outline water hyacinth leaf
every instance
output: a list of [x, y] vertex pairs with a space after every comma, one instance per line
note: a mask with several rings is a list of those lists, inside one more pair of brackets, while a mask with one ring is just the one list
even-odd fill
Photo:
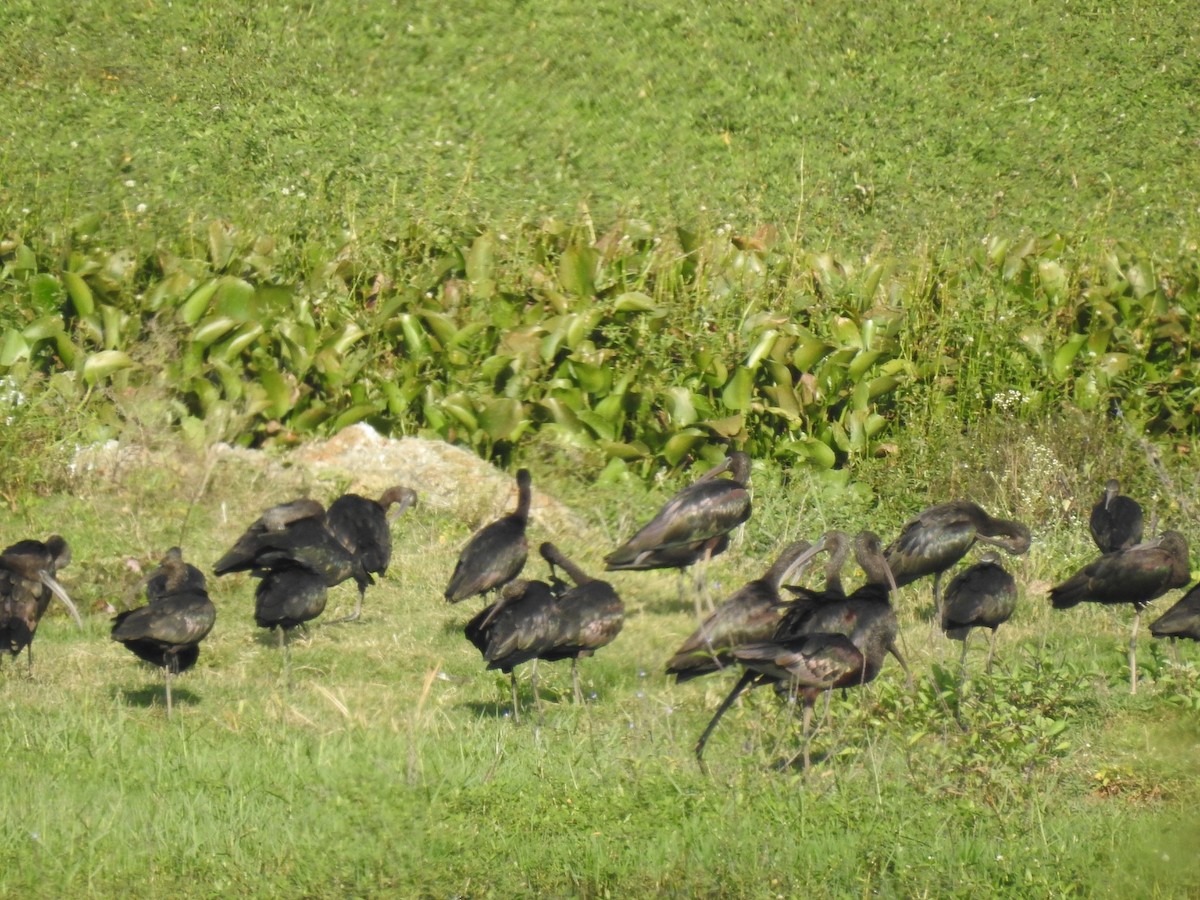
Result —
[[771, 352], [778, 334], [775, 329], [767, 329], [759, 338], [743, 364], [746, 370], [753, 371], [766, 356]]
[[63, 281], [75, 312], [78, 317], [92, 316], [95, 311], [95, 304], [93, 292], [85, 280], [76, 272], [69, 271], [63, 273]]
[[828, 446], [819, 440], [811, 437], [798, 440], [783, 442], [778, 449], [800, 458], [807, 460], [820, 469], [831, 469], [836, 463], [836, 453]]
[[855, 355], [855, 357], [850, 361], [847, 372], [852, 382], [858, 382], [863, 376], [876, 362], [882, 355], [881, 351], [873, 350], [863, 350]]
[[1133, 358], [1131, 354], [1118, 352], [1103, 354], [1096, 362], [1096, 369], [1109, 378], [1115, 378], [1125, 373], [1132, 364]]
[[745, 429], [745, 419], [744, 415], [740, 414], [716, 419], [708, 419], [697, 424], [707, 429], [719, 437], [730, 439], [741, 435]]
[[230, 331], [238, 326], [238, 322], [229, 316], [213, 316], [202, 323], [192, 332], [191, 341], [198, 346], [207, 348], [219, 340]]
[[48, 273], [38, 273], [29, 278], [27, 282], [32, 305], [38, 312], [47, 312], [60, 307], [64, 299], [64, 288], [59, 279]]
[[404, 339], [404, 343], [410, 357], [421, 358], [428, 355], [424, 333], [415, 315], [406, 313], [399, 316], [399, 320]]
[[902, 377], [895, 375], [884, 375], [876, 378], [867, 383], [867, 394], [869, 398], [873, 400], [896, 389], [903, 381]]
[[12, 251], [12, 255], [0, 269], [0, 278], [11, 274], [20, 274], [37, 271], [38, 267], [37, 258], [33, 250], [23, 243], [18, 243]]
[[694, 423], [698, 418], [691, 391], [677, 386], [668, 388], [664, 393], [664, 406], [671, 421], [675, 426], [685, 427]]
[[830, 332], [837, 344], [844, 348], [862, 349], [862, 339], [860, 331], [856, 323], [851, 319], [840, 316], [835, 316], [830, 326]]
[[21, 333], [25, 340], [34, 343], [59, 336], [64, 332], [64, 326], [61, 318], [56, 315], [42, 317], [26, 326]]
[[0, 345], [0, 366], [10, 367], [20, 360], [28, 358], [31, 348], [24, 336], [15, 329], [10, 329], [5, 333], [3, 341]]
[[1053, 300], [1059, 300], [1067, 295], [1068, 279], [1066, 272], [1060, 263], [1050, 260], [1039, 261], [1037, 268], [1038, 282], [1044, 293]]
[[461, 392], [457, 392], [442, 399], [438, 404], [440, 409], [450, 418], [465, 426], [471, 431], [477, 430], [478, 422], [473, 404], [469, 398]]
[[666, 315], [666, 310], [657, 305], [650, 296], [642, 292], [637, 291], [623, 293], [616, 297], [613, 310], [618, 313], [646, 313], [658, 318]]
[[209, 225], [207, 232], [209, 258], [213, 268], [219, 271], [224, 270], [231, 260], [235, 246], [234, 239], [234, 230], [221, 222], [214, 220]]
[[474, 295], [482, 299], [490, 299], [496, 287], [493, 280], [495, 239], [492, 231], [485, 231], [476, 238], [469, 249], [464, 260], [467, 279], [471, 282]]
[[484, 403], [478, 417], [479, 426], [492, 441], [513, 441], [530, 426], [524, 404], [515, 399], [505, 397], [491, 400]]
[[831, 345], [811, 335], [801, 337], [795, 350], [792, 355], [792, 365], [802, 372], [809, 371], [834, 348]]
[[705, 439], [704, 433], [697, 429], [688, 429], [672, 436], [663, 447], [660, 453], [663, 458], [670, 466], [675, 467], [690, 453], [694, 447]]
[[1107, 349], [1112, 333], [1111, 329], [1101, 329], [1090, 333], [1087, 340], [1086, 347], [1088, 353], [1093, 356], [1103, 354]]
[[151, 312], [156, 312], [168, 305], [172, 305], [186, 297], [195, 288], [197, 278], [182, 269], [178, 269], [157, 282], [145, 293], [144, 304], [147, 310]]
[[753, 373], [747, 368], [740, 366], [737, 367], [722, 391], [722, 402], [727, 409], [738, 411], [744, 411], [749, 409], [751, 405], [753, 392]]
[[272, 418], [280, 419], [293, 407], [292, 391], [288, 383], [278, 369], [268, 365], [259, 367], [257, 371], [258, 382], [265, 391], [267, 403], [265, 410]]
[[607, 366], [599, 366], [571, 359], [568, 362], [568, 367], [575, 381], [581, 389], [590, 394], [603, 394], [608, 392], [612, 384], [612, 368]]
[[102, 380], [106, 379], [115, 373], [134, 366], [135, 362], [126, 352], [117, 350], [105, 350], [89, 355], [84, 362], [82, 375], [89, 385], [93, 385]]
[[1152, 265], [1147, 261], [1142, 260], [1129, 265], [1125, 271], [1125, 276], [1136, 299], [1141, 300], [1156, 289], [1156, 281]]
[[418, 314], [427, 331], [432, 334], [443, 348], [447, 347], [453, 343], [458, 342], [460, 332], [456, 322], [450, 315], [432, 310], [420, 310]]
[[612, 442], [616, 436], [616, 426], [609, 418], [592, 410], [580, 409], [575, 412], [578, 420], [584, 423], [600, 440]]
[[568, 291], [578, 296], [593, 296], [595, 289], [595, 277], [599, 254], [594, 248], [582, 245], [573, 245], [564, 251], [559, 261], [558, 272], [559, 283]]
[[310, 433], [330, 417], [331, 411], [322, 402], [314, 401], [312, 405], [295, 415], [289, 417], [287, 423], [290, 428], [299, 433]]
[[378, 404], [368, 403], [355, 405], [337, 415], [331, 424], [330, 430], [335, 433], [380, 412], [382, 407]]
[[573, 408], [564, 399], [557, 397], [545, 397], [538, 401], [538, 406], [546, 412], [553, 423], [571, 432], [579, 432], [584, 428], [583, 424]]
[[1066, 378], [1078, 353], [1087, 340], [1087, 334], [1074, 334], [1054, 354], [1051, 361], [1051, 374], [1055, 379], [1060, 381]]
[[628, 474], [628, 464], [622, 459], [613, 455], [608, 461], [597, 478], [597, 482], [603, 484], [616, 484], [622, 482]]
[[355, 342], [366, 336], [367, 332], [353, 322], [347, 322], [340, 333], [331, 339], [323, 349], [328, 350], [335, 354], [345, 354]]
[[607, 456], [620, 459], [626, 462], [645, 458], [650, 455], [650, 448], [640, 441], [632, 443], [606, 440], [597, 441], [599, 447]]
[[228, 316], [240, 322], [245, 322], [261, 318], [262, 312], [255, 300], [255, 289], [248, 281], [231, 276], [224, 276], [219, 279], [213, 300], [214, 310], [217, 314]]
[[101, 304], [99, 308], [101, 318], [105, 349], [121, 349], [121, 336], [125, 325], [129, 318], [127, 314], [112, 306]]
[[232, 337], [211, 352], [226, 362], [231, 362], [239, 356], [253, 343], [265, 333], [264, 326], [258, 322], [247, 322], [239, 327]]
[[179, 308], [179, 317], [186, 325], [193, 325], [198, 322], [208, 309], [211, 300], [221, 283], [220, 278], [212, 278], [197, 287]]
[[1043, 328], [1031, 325], [1027, 325], [1022, 328], [1018, 335], [1019, 341], [1031, 351], [1035, 355], [1040, 358], [1043, 356], [1047, 338], [1045, 330]]

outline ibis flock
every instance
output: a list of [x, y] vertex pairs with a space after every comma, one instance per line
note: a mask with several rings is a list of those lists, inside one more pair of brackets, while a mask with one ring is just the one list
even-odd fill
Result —
[[[664, 670], [679, 683], [733, 669], [738, 675], [694, 747], [702, 767], [704, 747], [724, 713], [744, 691], [763, 686], [802, 704], [805, 766], [814, 703], [833, 689], [863, 685], [876, 677], [890, 654], [913, 680], [897, 643], [899, 628], [891, 600], [897, 589], [926, 576], [933, 576], [934, 626], [963, 643], [961, 666], [965, 678], [967, 645], [972, 629], [991, 630], [985, 670], [992, 670], [997, 630], [1014, 612], [1019, 592], [998, 551], [1014, 556], [1028, 552], [1032, 536], [1025, 524], [992, 516], [972, 501], [956, 500], [929, 507], [907, 522], [887, 545], [871, 530], [852, 535], [836, 530], [786, 546], [764, 572], [712, 607], [703, 573], [707, 562], [730, 547], [730, 535], [751, 517], [750, 458], [737, 450], [671, 499], [654, 518], [603, 559], [608, 571], [695, 568], [697, 627], [668, 659]], [[516, 668], [530, 662], [532, 691], [540, 715], [536, 662], [571, 659], [574, 702], [583, 703], [577, 663], [617, 639], [624, 622], [624, 605], [616, 590], [547, 541], [537, 548], [547, 572], [540, 581], [526, 572], [532, 479], [525, 468], [516, 472], [516, 510], [479, 529], [462, 548], [443, 595], [452, 605], [480, 596], [489, 602], [465, 621], [464, 634], [490, 668], [510, 675], [513, 718], [520, 721]], [[304, 497], [265, 510], [211, 568], [215, 576], [247, 571], [256, 581], [254, 619], [260, 628], [275, 629], [288, 671], [288, 633], [323, 614], [329, 589], [351, 579], [359, 590], [354, 612], [337, 622], [361, 620], [365, 589], [386, 573], [392, 553], [391, 523], [418, 501], [415, 491], [398, 484], [375, 499], [347, 493], [327, 506]], [[1055, 610], [1086, 602], [1133, 605], [1134, 621], [1128, 649], [1131, 691], [1137, 689], [1136, 638], [1142, 611], [1150, 602], [1189, 581], [1188, 544], [1174, 529], [1145, 538], [1142, 508], [1111, 480], [1092, 511], [1089, 528], [1100, 555], [1049, 591]], [[217, 617], [204, 574], [174, 546], [142, 581], [147, 604], [115, 616], [111, 638], [163, 672], [168, 716], [173, 678], [193, 667]], [[54, 534], [44, 541], [22, 540], [0, 553], [0, 655], [25, 653], [32, 673], [32, 641], [52, 597], [61, 601], [81, 628], [80, 614], [56, 576], [72, 559], [66, 539]], [[1152, 636], [1200, 640], [1199, 584], [1149, 626]], [[865, 580], [847, 591], [843, 569], [852, 552]], [[823, 554], [823, 583], [819, 588], [804, 586], [804, 573]], [[986, 551], [974, 563], [941, 581], [978, 544]]]

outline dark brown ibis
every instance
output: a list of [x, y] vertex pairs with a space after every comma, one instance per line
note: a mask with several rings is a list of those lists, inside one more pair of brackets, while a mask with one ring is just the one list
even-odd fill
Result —
[[798, 574], [798, 570], [812, 558], [812, 546], [806, 541], [801, 540], [788, 545], [761, 578], [750, 581], [721, 603], [681, 645], [666, 665], [666, 672], [680, 683], [737, 664], [731, 654], [732, 648], [752, 642], [770, 639], [774, 634], [786, 606], [779, 593], [782, 581]]
[[1189, 550], [1186, 538], [1178, 531], [1170, 530], [1149, 541], [1102, 556], [1050, 591], [1053, 609], [1066, 609], [1083, 602], [1094, 602], [1106, 604], [1133, 604], [1135, 616], [1129, 644], [1129, 657], [1131, 692], [1136, 694], [1137, 682], [1136, 655], [1136, 639], [1142, 610], [1152, 601], [1172, 589], [1186, 585], [1189, 579]]
[[326, 526], [324, 507], [315, 501], [300, 500], [271, 508], [252, 524], [229, 551], [214, 566], [214, 574], [221, 576], [232, 572], [247, 571], [260, 578], [274, 571], [301, 568], [319, 576], [327, 588], [353, 578], [362, 592], [373, 580], [360, 558], [345, 548]]
[[[325, 514], [326, 527], [344, 547], [358, 558], [367, 573], [381, 576], [385, 574], [391, 558], [392, 544], [390, 526], [396, 519], [417, 502], [417, 494], [409, 487], [398, 485], [387, 489], [377, 501], [354, 493], [344, 494], [332, 502]], [[354, 612], [337, 621], [356, 621], [360, 619], [366, 585], [361, 584]]]
[[528, 546], [526, 535], [531, 499], [531, 477], [529, 471], [523, 468], [517, 472], [518, 503], [514, 512], [486, 525], [475, 533], [462, 550], [444, 595], [448, 602], [454, 603], [501, 588], [520, 574], [527, 558]]
[[[883, 556], [881, 540], [873, 532], [864, 531], [854, 539], [855, 554], [867, 577], [866, 583], [844, 598], [807, 592], [798, 603], [785, 612], [771, 639], [732, 649], [731, 654], [744, 668], [743, 675], [723, 701], [698, 740], [695, 751], [702, 768], [705, 744], [721, 718], [742, 691], [769, 682], [798, 690], [804, 701], [804, 756], [808, 765], [808, 727], [813, 703], [821, 691], [873, 680], [881, 667], [884, 654], [891, 652], [907, 673], [908, 667], [896, 648], [899, 626], [888, 596], [895, 585]], [[810, 549], [808, 558], [825, 548], [844, 559], [845, 533], [835, 531], [828, 533]], [[782, 669], [790, 667], [791, 674], [782, 679]], [[848, 650], [847, 641], [857, 650], [857, 656]], [[790, 660], [789, 666], [782, 666], [780, 659]]]
[[940, 586], [942, 575], [959, 561], [977, 541], [997, 547], [1010, 554], [1019, 555], [1028, 551], [1032, 540], [1029, 529], [1020, 522], [994, 518], [972, 501], [957, 500], [928, 508], [904, 525], [900, 534], [884, 551], [885, 558], [898, 586], [903, 586], [931, 574], [934, 578], [935, 627], [940, 622], [941, 610]]
[[40, 622], [48, 608], [51, 597], [59, 599], [67, 608], [81, 630], [82, 622], [77, 609], [56, 578], [58, 570], [68, 565], [71, 558], [70, 547], [60, 535], [52, 535], [45, 541], [23, 540], [6, 548], [0, 555], [0, 654], [6, 652], [15, 658], [22, 650], [26, 650], [30, 673], [32, 669], [32, 642]]
[[[748, 485], [751, 463], [749, 455], [735, 450], [723, 462], [677, 493], [657, 514], [654, 518], [605, 559], [607, 571], [672, 568], [684, 569], [698, 563], [704, 563], [728, 547], [728, 534], [749, 518], [752, 510]], [[699, 617], [702, 591], [698, 591], [696, 609]], [[728, 471], [731, 478], [719, 478]]]
[[1174, 650], [1176, 638], [1185, 638], [1200, 642], [1200, 584], [1191, 588], [1182, 598], [1149, 626], [1151, 634], [1156, 638], [1170, 638]]
[[576, 704], [582, 703], [583, 699], [579, 684], [577, 665], [579, 658], [591, 655], [614, 640], [622, 629], [624, 622], [624, 603], [611, 585], [605, 581], [590, 576], [568, 558], [553, 543], [545, 542], [539, 548], [541, 556], [551, 566], [552, 580], [557, 581], [555, 569], [560, 567], [576, 585], [557, 596], [554, 634], [549, 646], [539, 652], [539, 658], [549, 661], [571, 658], [572, 662], [572, 682]]
[[113, 619], [112, 639], [122, 644], [139, 658], [163, 670], [168, 717], [172, 712], [172, 678], [194, 666], [198, 659], [200, 643], [215, 624], [216, 610], [206, 590], [205, 578], [199, 569], [184, 562], [180, 548], [174, 547], [169, 550], [158, 568], [146, 581], [147, 605], [120, 614]]
[[[536, 580], [514, 579], [500, 586], [497, 600], [473, 617], [464, 628], [465, 635], [487, 662], [489, 670], [499, 670], [510, 675], [514, 721], [520, 722], [515, 669], [520, 664], [537, 659], [541, 650], [551, 641], [557, 627], [557, 598], [550, 584]], [[531, 679], [535, 701], [540, 709], [535, 667]]]
[[1142, 506], [1130, 497], [1120, 494], [1119, 481], [1114, 478], [1107, 481], [1104, 494], [1092, 509], [1089, 521], [1090, 532], [1097, 547], [1105, 554], [1129, 548], [1142, 542], [1144, 527]]
[[1015, 609], [1017, 601], [1017, 586], [1013, 577], [1000, 564], [998, 554], [990, 552], [983, 556], [979, 562], [956, 574], [947, 587], [942, 612], [941, 625], [948, 638], [963, 642], [959, 671], [965, 676], [969, 637], [973, 628], [983, 627], [992, 629], [985, 671], [990, 674], [998, 627], [1009, 620]]

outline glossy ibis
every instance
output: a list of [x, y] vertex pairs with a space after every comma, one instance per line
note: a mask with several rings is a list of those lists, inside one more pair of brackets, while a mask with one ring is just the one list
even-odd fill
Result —
[[1200, 642], [1200, 584], [1191, 588], [1182, 598], [1149, 626], [1152, 636], [1157, 638], [1170, 637], [1174, 649], [1175, 639], [1181, 637]]
[[[410, 488], [398, 485], [387, 489], [377, 501], [354, 493], [344, 494], [332, 502], [325, 514], [326, 527], [344, 547], [358, 558], [367, 573], [381, 576], [385, 574], [391, 558], [392, 542], [390, 524], [417, 501], [417, 494]], [[361, 584], [354, 612], [337, 621], [355, 621], [360, 619], [366, 584]]]
[[[807, 727], [815, 697], [823, 690], [872, 680], [879, 671], [884, 653], [892, 653], [908, 674], [908, 667], [896, 648], [898, 623], [888, 595], [894, 584], [877, 535], [865, 530], [854, 541], [856, 557], [867, 576], [866, 583], [844, 598], [808, 592], [784, 613], [771, 639], [731, 650], [731, 655], [746, 667], [742, 676], [719, 707], [698, 741], [694, 752], [703, 768], [703, 748], [718, 722], [742, 691], [765, 683], [788, 684], [795, 680], [805, 703], [805, 761], [807, 766]], [[827, 533], [809, 552], [809, 556], [828, 548], [833, 556], [844, 556], [846, 534], [836, 531]], [[768, 660], [791, 658], [792, 675], [782, 680], [779, 664]], [[858, 656], [848, 653], [846, 640], [856, 648]]]
[[1129, 548], [1142, 542], [1144, 527], [1142, 508], [1134, 499], [1120, 494], [1119, 480], [1108, 479], [1104, 494], [1091, 511], [1089, 526], [1093, 540], [1101, 552], [1105, 554]]
[[988, 552], [976, 564], [956, 574], [947, 587], [942, 611], [941, 626], [949, 638], [963, 643], [959, 669], [965, 678], [967, 649], [971, 629], [978, 627], [991, 628], [991, 636], [985, 669], [990, 675], [998, 626], [1008, 621], [1015, 609], [1017, 601], [1017, 586], [1013, 577], [999, 564], [998, 554]]
[[747, 643], [769, 639], [774, 635], [786, 606], [779, 593], [781, 582], [793, 575], [815, 555], [810, 543], [801, 540], [787, 546], [762, 577], [749, 582], [721, 603], [683, 643], [667, 663], [666, 672], [680, 683], [724, 668], [736, 663], [731, 654], [733, 648]]
[[1136, 638], [1142, 610], [1148, 603], [1172, 589], [1186, 585], [1189, 579], [1189, 552], [1187, 540], [1179, 531], [1165, 531], [1152, 540], [1102, 556], [1050, 591], [1053, 609], [1067, 609], [1083, 601], [1107, 604], [1133, 604], [1135, 612], [1129, 647], [1131, 693], [1136, 693], [1137, 683], [1136, 654]]
[[[683, 568], [707, 561], [727, 547], [729, 533], [750, 517], [752, 509], [748, 484], [751, 463], [748, 454], [735, 450], [723, 462], [677, 493], [657, 514], [654, 518], [605, 559], [607, 570], [640, 570], [666, 568]], [[728, 471], [732, 477], [726, 479], [718, 477]], [[700, 614], [700, 599], [698, 595], [696, 609]]]
[[82, 629], [82, 622], [77, 609], [56, 578], [58, 570], [68, 565], [71, 557], [69, 545], [60, 535], [51, 535], [46, 542], [24, 540], [10, 546], [0, 553], [0, 654], [6, 652], [14, 657], [25, 648], [31, 673], [32, 669], [32, 640], [53, 595], [66, 606], [78, 626]]
[[481, 595], [500, 588], [520, 574], [527, 558], [528, 546], [526, 535], [531, 499], [531, 477], [529, 471], [523, 468], [516, 473], [518, 493], [517, 507], [514, 512], [486, 525], [475, 533], [462, 550], [444, 595], [447, 602], [456, 603], [475, 595]]
[[928, 508], [904, 525], [900, 534], [884, 551], [885, 558], [898, 586], [903, 586], [932, 573], [934, 577], [935, 628], [940, 621], [941, 611], [940, 585], [942, 574], [958, 562], [977, 541], [996, 546], [1010, 554], [1019, 555], [1028, 551], [1031, 541], [1030, 529], [1019, 522], [994, 518], [972, 501], [958, 500]]
[[[540, 652], [551, 643], [557, 627], [557, 597], [550, 584], [535, 580], [515, 579], [507, 582], [498, 589], [498, 598], [469, 621], [464, 628], [465, 635], [487, 661], [489, 670], [497, 669], [510, 675], [514, 721], [520, 722], [515, 670], [516, 666], [538, 658]], [[540, 709], [535, 665], [531, 679], [535, 701]]]
[[557, 596], [554, 633], [550, 645], [539, 653], [539, 658], [549, 661], [571, 658], [572, 662], [572, 681], [576, 704], [582, 703], [583, 699], [579, 684], [577, 665], [579, 658], [592, 655], [600, 648], [612, 642], [622, 629], [624, 622], [624, 604], [610, 583], [588, 575], [568, 558], [552, 543], [546, 542], [539, 547], [541, 556], [551, 566], [552, 580], [556, 580], [555, 567], [563, 569], [576, 585]]
[[157, 570], [148, 577], [146, 587], [148, 605], [118, 614], [113, 621], [112, 640], [119, 642], [141, 659], [163, 669], [168, 717], [172, 712], [172, 677], [192, 667], [199, 658], [199, 643], [212, 629], [216, 616], [216, 609], [208, 595], [204, 577], [200, 570], [184, 562], [180, 549], [175, 547], [169, 550]]

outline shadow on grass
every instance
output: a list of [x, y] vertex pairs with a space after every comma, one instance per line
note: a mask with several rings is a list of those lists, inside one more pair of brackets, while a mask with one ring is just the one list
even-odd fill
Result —
[[[146, 708], [160, 706], [165, 709], [166, 703], [165, 687], [161, 681], [156, 684], [149, 684], [134, 688], [114, 688], [112, 692], [113, 698], [121, 700], [128, 705]], [[201, 701], [200, 697], [187, 688], [182, 688], [177, 683], [172, 685], [172, 700], [173, 706], [187, 705], [192, 706], [198, 705]]]

